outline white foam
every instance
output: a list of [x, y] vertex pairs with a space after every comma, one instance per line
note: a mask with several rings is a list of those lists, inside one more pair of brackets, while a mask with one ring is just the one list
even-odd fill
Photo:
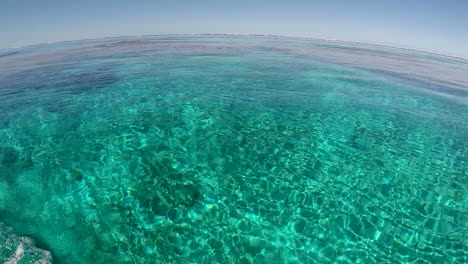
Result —
[[13, 255], [11, 259], [4, 263], [7, 264], [16, 264], [23, 258], [24, 254], [24, 247], [22, 243], [17, 247], [17, 248]]

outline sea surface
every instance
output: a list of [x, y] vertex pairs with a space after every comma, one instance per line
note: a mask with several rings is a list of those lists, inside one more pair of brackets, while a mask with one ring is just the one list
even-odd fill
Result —
[[83, 264], [122, 263], [468, 263], [468, 60], [410, 50], [364, 44], [269, 36], [187, 35], [115, 38], [58, 43], [0, 51], [0, 262], [11, 264], [40, 263]]

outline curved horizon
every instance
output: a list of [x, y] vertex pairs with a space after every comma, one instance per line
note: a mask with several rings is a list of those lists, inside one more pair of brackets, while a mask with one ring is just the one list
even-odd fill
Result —
[[234, 36], [257, 37], [265, 37], [288, 38], [297, 39], [314, 40], [328, 42], [345, 43], [349, 44], [374, 46], [405, 50], [451, 58], [465, 60], [463, 61], [468, 61], [468, 56], [466, 57], [451, 54], [447, 54], [436, 51], [422, 49], [417, 47], [406, 47], [403, 45], [388, 43], [384, 43], [360, 41], [356, 41], [341, 39], [329, 39], [310, 36], [281, 35], [275, 34], [263, 34], [259, 33], [255, 34], [231, 33], [168, 33], [166, 34], [156, 34], [134, 35], [128, 35], [114, 36], [91, 38], [75, 39], [29, 44], [16, 47], [12, 47], [0, 48], [0, 51], [19, 49], [46, 45], [50, 45], [64, 43], [70, 43], [86, 41], [111, 39], [126, 38], [151, 37], [166, 36]]
[[443, 1], [430, 0], [426, 1], [418, 0], [402, 4], [390, 0], [376, 1], [365, 0], [355, 3], [339, 0], [326, 1], [322, 0], [313, 1], [293, 0], [286, 3], [262, 0], [227, 2], [212, 1], [194, 2], [183, 0], [176, 3], [165, 0], [145, 1], [133, 5], [121, 0], [96, 2], [88, 0], [72, 3], [54, 0], [40, 1], [20, 0], [3, 3], [0, 12], [0, 30], [3, 34], [0, 38], [0, 49], [14, 48], [44, 43], [125, 36], [135, 36], [177, 34], [224, 34], [297, 36], [322, 39], [377, 44], [411, 49], [464, 58], [468, 58], [468, 36], [465, 31], [468, 26], [468, 2], [451, 0]]

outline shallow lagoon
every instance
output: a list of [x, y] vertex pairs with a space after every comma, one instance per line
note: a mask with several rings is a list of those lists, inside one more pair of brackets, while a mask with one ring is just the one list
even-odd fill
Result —
[[150, 37], [107, 39], [34, 46], [0, 54], [0, 219], [0, 262], [12, 259], [20, 244], [25, 250], [18, 264], [40, 259], [57, 263], [424, 263], [466, 263], [468, 246], [468, 195], [467, 191], [468, 133], [468, 62], [461, 59], [386, 47], [293, 38], [231, 36], [156, 36]]

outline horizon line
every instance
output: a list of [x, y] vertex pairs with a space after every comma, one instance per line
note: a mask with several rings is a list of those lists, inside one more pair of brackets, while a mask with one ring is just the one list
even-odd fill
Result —
[[64, 43], [69, 43], [86, 41], [97, 40], [114, 39], [130, 37], [147, 37], [170, 36], [234, 36], [257, 37], [269, 37], [280, 38], [299, 39], [321, 41], [328, 42], [332, 42], [365, 46], [365, 45], [383, 47], [404, 50], [440, 56], [449, 58], [462, 60], [468, 62], [468, 57], [462, 57], [459, 55], [452, 55], [440, 53], [439, 51], [435, 51], [423, 50], [418, 48], [398, 46], [398, 44], [375, 43], [363, 41], [357, 41], [334, 39], [320, 38], [316, 37], [270, 34], [260, 34], [254, 33], [250, 34], [236, 33], [170, 33], [168, 34], [155, 34], [133, 35], [112, 36], [106, 37], [89, 38], [46, 42], [35, 44], [31, 44], [8, 48], [1, 48], [0, 51], [12, 50], [26, 48], [41, 46]]

